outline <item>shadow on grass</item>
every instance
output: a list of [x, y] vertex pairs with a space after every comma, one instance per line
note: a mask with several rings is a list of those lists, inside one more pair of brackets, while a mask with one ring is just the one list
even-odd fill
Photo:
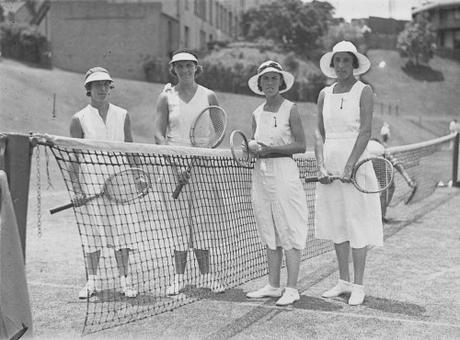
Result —
[[424, 315], [426, 311], [424, 307], [411, 303], [405, 302], [389, 299], [367, 296], [364, 305], [369, 308], [385, 312], [390, 313], [400, 314], [410, 316], [417, 316], [419, 317]]
[[431, 68], [430, 66], [424, 65], [414, 65], [409, 63], [401, 68], [404, 73], [410, 77], [414, 79], [423, 81], [434, 82], [444, 81], [444, 77], [442, 72]]

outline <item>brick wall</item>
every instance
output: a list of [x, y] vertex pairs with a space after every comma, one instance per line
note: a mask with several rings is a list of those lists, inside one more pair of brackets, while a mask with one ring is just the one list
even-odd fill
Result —
[[[162, 3], [114, 3], [67, 1], [65, 2], [52, 2], [49, 15], [49, 37], [53, 53], [52, 60], [54, 66], [67, 70], [84, 73], [90, 67], [98, 65], [105, 67], [109, 70], [112, 76], [132, 79], [145, 80], [143, 65], [148, 59], [157, 58], [168, 58], [169, 49], [175, 49], [178, 45], [178, 24], [176, 20], [162, 14]], [[166, 34], [169, 20], [174, 27], [173, 34]]]

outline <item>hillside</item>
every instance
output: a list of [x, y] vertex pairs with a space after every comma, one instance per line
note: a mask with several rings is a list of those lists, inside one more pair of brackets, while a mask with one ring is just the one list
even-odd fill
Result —
[[[460, 64], [450, 61], [438, 58], [433, 61], [433, 68], [440, 70], [446, 78], [444, 82], [423, 82], [412, 79], [401, 71], [402, 62], [396, 52], [376, 50], [369, 53], [374, 68], [365, 77], [377, 91], [376, 101], [383, 103], [397, 103], [399, 107], [399, 116], [386, 114], [382, 115], [376, 106], [374, 132], [376, 136], [384, 119], [391, 124], [393, 138], [390, 145], [397, 145], [426, 140], [446, 133], [448, 123], [460, 106], [460, 97], [458, 93], [460, 74]], [[35, 68], [12, 60], [4, 59], [0, 61], [0, 131], [26, 133], [33, 131], [67, 136], [70, 118], [74, 112], [86, 105], [88, 100], [82, 85], [83, 78], [81, 74], [56, 69], [50, 70]], [[156, 99], [164, 85], [115, 78], [115, 88], [112, 93], [112, 102], [128, 109], [132, 121], [134, 137], [137, 142], [151, 143]], [[230, 116], [229, 132], [237, 128], [250, 133], [250, 114], [261, 101], [260, 97], [230, 94], [217, 92], [220, 102]], [[316, 108], [313, 103], [298, 103], [307, 137], [308, 149], [313, 149], [313, 134]], [[55, 118], [53, 118], [53, 93], [56, 94]], [[387, 67], [381, 69], [376, 66], [384, 59]], [[227, 139], [222, 147], [228, 147]]]

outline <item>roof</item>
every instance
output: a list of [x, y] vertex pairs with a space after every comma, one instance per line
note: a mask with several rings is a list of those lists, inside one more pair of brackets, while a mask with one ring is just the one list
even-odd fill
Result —
[[428, 2], [421, 6], [412, 9], [412, 15], [425, 11], [436, 8], [450, 7], [453, 6], [460, 6], [460, 0], [439, 0], [435, 1], [432, 1]]

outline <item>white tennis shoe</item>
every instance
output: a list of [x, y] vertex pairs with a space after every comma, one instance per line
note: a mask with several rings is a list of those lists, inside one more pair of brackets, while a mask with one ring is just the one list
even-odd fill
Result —
[[365, 296], [364, 287], [363, 285], [353, 284], [352, 288], [351, 295], [348, 301], [348, 304], [354, 306], [361, 305], [364, 301]]
[[343, 294], [350, 293], [352, 292], [352, 283], [339, 279], [338, 282], [334, 287], [327, 291], [322, 294], [323, 299], [324, 298], [329, 298], [336, 297]]
[[79, 299], [88, 299], [94, 295], [95, 295], [96, 291], [96, 284], [94, 280], [93, 279], [89, 279], [86, 283], [84, 287], [80, 290], [79, 295], [78, 294]]
[[274, 297], [281, 297], [284, 290], [280, 287], [276, 288], [268, 284], [263, 287], [255, 291], [249, 292], [246, 295], [247, 298], [255, 298]]
[[282, 296], [276, 303], [277, 306], [284, 306], [289, 305], [295, 302], [296, 301], [300, 300], [300, 296], [298, 290], [294, 288], [286, 287]]
[[131, 281], [131, 278], [128, 276], [120, 276], [120, 280], [122, 292], [125, 296], [129, 298], [133, 298], [137, 296], [138, 295], [138, 291], [134, 286]]

